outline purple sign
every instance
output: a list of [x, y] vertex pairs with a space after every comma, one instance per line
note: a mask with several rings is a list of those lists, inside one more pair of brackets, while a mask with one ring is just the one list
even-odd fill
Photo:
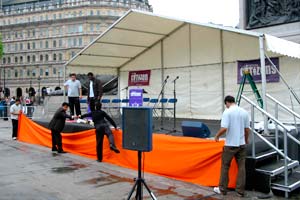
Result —
[[[250, 60], [248, 61], [238, 61], [237, 74], [237, 83], [240, 84], [242, 80], [244, 70], [249, 70], [249, 71], [253, 78], [254, 82], [259, 83], [261, 83], [261, 67], [260, 60]], [[279, 82], [280, 78], [278, 73], [267, 59], [265, 60], [266, 72], [266, 81], [269, 82]], [[279, 58], [271, 58], [271, 60], [278, 70], [279, 72]], [[245, 82], [248, 83], [248, 81]]]
[[130, 89], [129, 94], [129, 106], [134, 107], [138, 107], [143, 106], [143, 89]]

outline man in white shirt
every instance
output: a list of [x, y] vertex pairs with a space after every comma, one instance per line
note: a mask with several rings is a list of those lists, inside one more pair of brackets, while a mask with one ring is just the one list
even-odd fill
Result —
[[12, 139], [15, 140], [17, 139], [18, 126], [18, 122], [19, 116], [22, 112], [22, 107], [20, 103], [20, 99], [16, 99], [14, 104], [12, 106], [11, 104], [10, 111], [12, 123]]
[[73, 73], [70, 75], [70, 79], [64, 84], [65, 87], [68, 91], [68, 98], [70, 109], [71, 116], [74, 116], [74, 106], [75, 108], [76, 114], [77, 116], [81, 115], [80, 102], [81, 97], [82, 99], [82, 92], [81, 85], [80, 81], [76, 79], [76, 75], [77, 74]]
[[91, 111], [95, 111], [95, 105], [100, 102], [103, 94], [103, 90], [102, 83], [99, 79], [95, 78], [94, 74], [91, 72], [90, 72], [87, 74], [90, 81], [88, 87], [88, 100], [89, 106]]
[[223, 113], [221, 123], [221, 128], [218, 132], [215, 137], [215, 141], [219, 141], [220, 136], [226, 133], [226, 139], [225, 144], [222, 155], [221, 175], [220, 179], [219, 186], [214, 188], [214, 192], [225, 195], [227, 194], [227, 189], [229, 178], [228, 173], [232, 159], [235, 157], [238, 165], [238, 171], [236, 187], [236, 191], [239, 196], [245, 196], [245, 179], [246, 173], [245, 169], [246, 151], [246, 144], [248, 144], [249, 131], [249, 127], [250, 123], [248, 113], [243, 109], [236, 105], [234, 97], [230, 96], [226, 96], [224, 102], [227, 109]]

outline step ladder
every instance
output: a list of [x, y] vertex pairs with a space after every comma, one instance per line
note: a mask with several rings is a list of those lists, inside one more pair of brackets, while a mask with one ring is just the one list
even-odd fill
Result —
[[247, 80], [251, 87], [257, 101], [258, 105], [262, 108], [263, 108], [263, 101], [258, 89], [249, 70], [243, 70], [243, 75], [242, 80], [240, 84], [239, 90], [236, 99], [237, 105], [240, 105], [241, 97], [241, 96], [243, 92], [246, 81]]

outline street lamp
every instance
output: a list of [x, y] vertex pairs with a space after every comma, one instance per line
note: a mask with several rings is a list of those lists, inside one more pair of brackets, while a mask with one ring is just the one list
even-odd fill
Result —
[[40, 84], [41, 78], [39, 75], [37, 79], [38, 81], [38, 96], [39, 100], [38, 101], [38, 105], [40, 105], [40, 97], [41, 99], [40, 90]]

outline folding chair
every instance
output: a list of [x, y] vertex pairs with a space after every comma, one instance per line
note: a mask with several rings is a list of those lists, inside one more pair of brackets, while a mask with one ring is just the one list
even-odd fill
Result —
[[153, 108], [153, 117], [158, 118], [159, 116], [159, 114], [157, 110], [158, 108], [158, 104], [159, 100], [156, 98], [152, 98], [154, 99], [150, 99], [149, 102], [149, 106]]

